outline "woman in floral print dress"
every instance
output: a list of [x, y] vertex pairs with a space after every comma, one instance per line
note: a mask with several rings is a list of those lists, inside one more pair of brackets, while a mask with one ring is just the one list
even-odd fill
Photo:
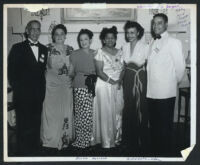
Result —
[[73, 49], [73, 48], [69, 46], [64, 44], [66, 38], [67, 30], [65, 26], [61, 24], [54, 26], [52, 31], [52, 35], [53, 43], [48, 46], [49, 50], [49, 54], [47, 67], [46, 80], [46, 94], [44, 103], [43, 108], [41, 124], [41, 138], [43, 146], [44, 147], [61, 149], [67, 147], [72, 140], [73, 136], [73, 128], [72, 130], [73, 122], [73, 91], [71, 85], [71, 79], [68, 75], [70, 71], [69, 57]]

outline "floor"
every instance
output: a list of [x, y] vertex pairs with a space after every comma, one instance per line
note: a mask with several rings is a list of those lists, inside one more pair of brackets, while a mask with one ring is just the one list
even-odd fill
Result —
[[[142, 152], [133, 152], [129, 150], [125, 147], [121, 145], [115, 148], [107, 149], [102, 149], [100, 145], [98, 145], [85, 149], [78, 149], [71, 147], [69, 147], [63, 150], [59, 151], [56, 149], [47, 148], [41, 147], [40, 151], [34, 156], [44, 156], [42, 157], [49, 156], [53, 157], [66, 156], [101, 156], [110, 157], [108, 156], [117, 157], [125, 157], [129, 156], [134, 157], [141, 157], [139, 156], [145, 157], [149, 157], [153, 156], [150, 150], [148, 150], [141, 148]], [[175, 123], [174, 125], [173, 142], [173, 152], [168, 156], [171, 157], [181, 157], [180, 151], [188, 147], [189, 147], [190, 141], [190, 129], [189, 125], [186, 126], [182, 123], [178, 123], [180, 124]], [[16, 156], [16, 141], [15, 130], [9, 127], [8, 131], [9, 133], [9, 142], [8, 149], [9, 153], [7, 154], [10, 156]]]

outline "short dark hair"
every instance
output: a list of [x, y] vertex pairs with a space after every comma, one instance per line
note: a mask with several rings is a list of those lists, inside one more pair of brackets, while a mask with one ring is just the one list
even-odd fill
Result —
[[112, 28], [106, 28], [104, 27], [101, 32], [99, 37], [101, 41], [103, 46], [105, 45], [103, 42], [103, 41], [108, 33], [110, 33], [114, 35], [115, 39], [117, 39], [117, 33], [118, 35], [117, 27], [115, 26], [110, 27]]
[[26, 31], [29, 29], [30, 29], [30, 28], [33, 22], [34, 23], [38, 23], [41, 28], [41, 23], [37, 20], [32, 20], [28, 22], [25, 28], [25, 30], [24, 35], [27, 40], [28, 36], [28, 35]]
[[88, 35], [89, 39], [92, 39], [93, 37], [93, 32], [88, 29], [81, 29], [78, 35], [77, 40], [80, 48], [81, 48], [80, 41], [80, 37], [83, 33], [84, 34]]
[[56, 30], [58, 29], [62, 29], [64, 32], [66, 36], [67, 32], [67, 29], [63, 24], [59, 24], [55, 26], [54, 27], [51, 33], [52, 41], [55, 42], [55, 41], [53, 37], [55, 33]]
[[[129, 28], [136, 28], [139, 33], [138, 38], [139, 40], [143, 37], [144, 33], [144, 29], [139, 23], [132, 21], [127, 21], [124, 26], [124, 28], [125, 34]], [[126, 40], [127, 40], [126, 34], [125, 36]]]
[[159, 14], [155, 14], [153, 17], [153, 19], [156, 17], [162, 17], [165, 23], [168, 23], [168, 16], [166, 14], [162, 13], [157, 13]]

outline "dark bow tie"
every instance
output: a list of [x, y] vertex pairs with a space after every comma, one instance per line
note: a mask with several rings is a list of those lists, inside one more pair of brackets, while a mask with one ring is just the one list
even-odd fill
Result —
[[38, 47], [39, 45], [39, 43], [34, 44], [34, 43], [29, 42], [30, 47], [31, 46], [35, 46]]
[[156, 35], [155, 37], [154, 35], [154, 40], [159, 39], [161, 39], [161, 35]]

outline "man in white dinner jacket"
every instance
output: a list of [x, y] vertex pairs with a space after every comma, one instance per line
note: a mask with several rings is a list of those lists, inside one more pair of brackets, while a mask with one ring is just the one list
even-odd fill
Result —
[[182, 46], [181, 41], [170, 36], [167, 31], [168, 23], [168, 17], [164, 14], [161, 13], [154, 15], [152, 22], [152, 33], [153, 39], [149, 46], [149, 50], [147, 68], [147, 95], [149, 111], [150, 119], [150, 127], [151, 133], [152, 147], [154, 151], [155, 156], [168, 156], [171, 152], [171, 140], [173, 124], [173, 118], [177, 87], [178, 83], [181, 81], [184, 74], [185, 68], [185, 61], [184, 56], [182, 52]]

